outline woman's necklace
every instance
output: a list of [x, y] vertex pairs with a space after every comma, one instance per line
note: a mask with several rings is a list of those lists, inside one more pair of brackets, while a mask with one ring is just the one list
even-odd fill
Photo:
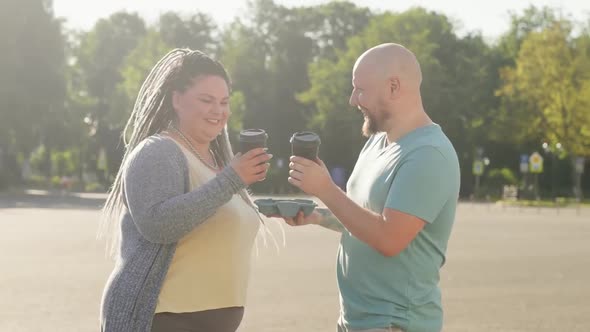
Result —
[[218, 171], [219, 170], [219, 166], [212, 150], [210, 149], [209, 148], [209, 152], [213, 158], [213, 164], [210, 163], [198, 153], [194, 146], [191, 143], [179, 129], [173, 127], [173, 129], [183, 140], [189, 147], [194, 155], [208, 167], [214, 171]]

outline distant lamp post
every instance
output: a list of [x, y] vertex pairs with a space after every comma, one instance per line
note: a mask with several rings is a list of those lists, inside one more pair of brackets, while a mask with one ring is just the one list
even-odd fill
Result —
[[538, 178], [538, 174], [543, 173], [543, 168], [544, 160], [542, 156], [535, 150], [528, 158], [528, 162], [529, 168], [530, 173], [534, 174], [534, 191], [535, 199], [538, 200], [540, 199], [539, 190]]
[[490, 159], [483, 156], [484, 150], [482, 147], [476, 147], [476, 155], [474, 159], [472, 170], [475, 177], [474, 198], [478, 197], [480, 189], [480, 178], [483, 174], [485, 169], [490, 163]]

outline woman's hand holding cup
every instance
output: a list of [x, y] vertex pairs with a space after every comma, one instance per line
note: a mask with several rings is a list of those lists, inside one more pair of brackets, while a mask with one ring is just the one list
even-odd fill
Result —
[[266, 148], [255, 148], [243, 154], [239, 153], [232, 161], [230, 165], [240, 177], [245, 184], [248, 185], [265, 180], [270, 164], [267, 162], [272, 158], [272, 154], [268, 154]]

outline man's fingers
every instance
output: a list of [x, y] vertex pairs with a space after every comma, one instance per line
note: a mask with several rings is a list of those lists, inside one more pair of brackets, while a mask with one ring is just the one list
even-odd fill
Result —
[[302, 165], [291, 161], [289, 165], [290, 169], [295, 170], [299, 172], [303, 172], [305, 170], [305, 166]]
[[303, 225], [305, 220], [305, 217], [303, 212], [301, 211], [299, 211], [296, 217], [296, 224], [299, 225]]

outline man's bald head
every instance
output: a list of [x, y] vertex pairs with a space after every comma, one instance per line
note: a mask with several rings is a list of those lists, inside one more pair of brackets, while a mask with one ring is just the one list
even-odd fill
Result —
[[359, 57], [354, 66], [354, 71], [362, 71], [369, 75], [378, 79], [398, 79], [403, 90], [410, 91], [419, 91], [420, 85], [422, 81], [422, 75], [419, 63], [413, 53], [403, 46], [395, 43], [386, 43], [374, 47], [368, 50]]
[[368, 50], [359, 57], [354, 66], [352, 81], [353, 89], [349, 101], [350, 105], [358, 108], [364, 114], [363, 134], [367, 136], [380, 131], [389, 131], [399, 122], [423, 111], [420, 93], [420, 87], [422, 80], [422, 75], [419, 63], [413, 53], [401, 45], [392, 43], [378, 45]]

